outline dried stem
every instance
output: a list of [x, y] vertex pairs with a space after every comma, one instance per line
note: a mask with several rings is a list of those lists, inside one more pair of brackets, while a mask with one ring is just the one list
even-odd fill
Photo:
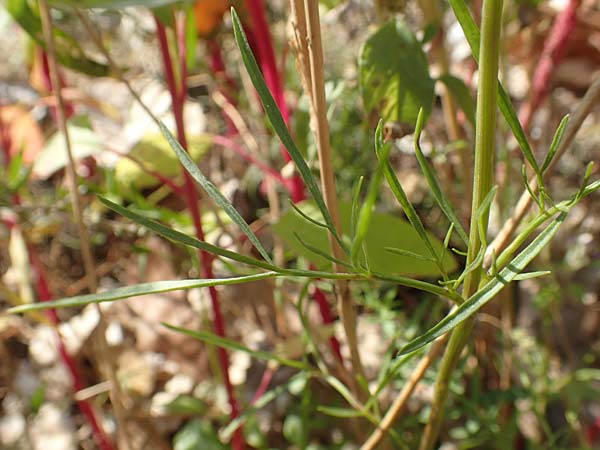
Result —
[[[311, 112], [314, 116], [314, 121], [321, 177], [321, 182], [325, 203], [331, 215], [334, 226], [340, 236], [342, 232], [332, 162], [329, 135], [329, 126], [327, 118], [327, 108], [324, 85], [324, 65], [318, 5], [317, 0], [304, 0], [304, 11], [307, 28], [306, 44], [309, 61], [312, 105]], [[350, 351], [353, 373], [354, 377], [364, 377], [364, 371], [359, 354], [356, 331], [356, 313], [347, 282], [341, 280], [337, 285], [338, 307]], [[344, 251], [330, 233], [330, 244], [334, 257], [344, 259]], [[336, 265], [336, 271], [344, 271], [343, 267]], [[354, 385], [355, 393], [359, 392], [358, 385]]]
[[[85, 225], [83, 216], [82, 201], [79, 194], [76, 170], [67, 123], [65, 111], [65, 105], [62, 95], [62, 85], [56, 61], [56, 52], [52, 27], [52, 21], [49, 8], [46, 0], [39, 0], [39, 6], [44, 38], [47, 48], [50, 80], [56, 100], [56, 117], [58, 128], [64, 139], [68, 160], [66, 168], [66, 174], [71, 204], [81, 246], [81, 251], [85, 273], [87, 278], [89, 291], [93, 294], [97, 289], [97, 283], [95, 265], [88, 231]], [[128, 434], [125, 416], [121, 400], [121, 394], [115, 369], [105, 335], [106, 323], [102, 310], [96, 305], [99, 316], [99, 331], [97, 335], [98, 356], [100, 366], [104, 366], [111, 382], [110, 398], [118, 425], [118, 429], [124, 446], [131, 449], [131, 441]]]
[[407, 403], [418, 383], [423, 377], [430, 366], [435, 360], [441, 352], [447, 340], [448, 335], [444, 335], [436, 340], [432, 346], [428, 354], [421, 359], [407, 380], [403, 388], [392, 404], [383, 418], [377, 427], [368, 439], [360, 448], [360, 450], [374, 450], [381, 442], [388, 431], [403, 411]]

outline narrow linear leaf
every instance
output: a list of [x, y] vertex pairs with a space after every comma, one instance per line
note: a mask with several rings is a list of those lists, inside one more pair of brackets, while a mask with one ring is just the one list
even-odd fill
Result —
[[258, 94], [266, 114], [277, 135], [289, 153], [299, 171], [302, 178], [320, 210], [329, 229], [342, 248], [345, 248], [334, 226], [333, 221], [326, 206], [322, 195], [317, 185], [315, 178], [291, 136], [284, 120], [266, 84], [255, 59], [249, 44], [238, 15], [233, 7], [231, 10], [235, 40], [240, 51], [245, 66], [249, 76]]
[[392, 247], [385, 247], [385, 250], [391, 253], [398, 254], [398, 255], [407, 256], [416, 259], [430, 261], [435, 261], [435, 259], [434, 258], [418, 254], [410, 251]]
[[[369, 228], [378, 193], [379, 192], [383, 176], [382, 173], [382, 165], [380, 162], [371, 181], [367, 194], [358, 214], [356, 224], [356, 233], [351, 248], [351, 260], [353, 265], [357, 266], [360, 252], [363, 248], [363, 244]], [[380, 121], [376, 130], [375, 136], [376, 148], [382, 140], [383, 126], [382, 121]], [[365, 260], [368, 265], [368, 257]]]
[[[498, 80], [498, 103], [499, 108], [512, 131], [524, 155], [537, 175], [540, 182], [540, 186], [544, 186], [541, 179], [541, 172], [520, 122], [512, 104], [510, 98]], [[479, 63], [480, 43], [480, 31], [473, 18], [464, 0], [448, 0], [464, 33], [474, 58]]]
[[390, 282], [420, 290], [451, 299], [455, 302], [462, 303], [463, 298], [454, 291], [450, 291], [438, 285], [415, 279], [412, 278], [376, 272], [371, 272], [372, 277], [381, 281]]
[[[413, 227], [433, 258], [438, 261], [438, 257], [423, 225], [415, 209], [409, 200], [389, 161], [389, 156], [390, 150], [389, 145], [384, 145], [382, 135], [376, 133], [376, 154], [387, 182], [410, 223]], [[379, 130], [383, 123], [381, 119], [377, 128]]]
[[350, 267], [351, 265], [347, 262], [337, 258], [325, 251], [319, 248], [308, 243], [302, 239], [298, 233], [294, 232], [293, 233], [295, 237], [301, 245], [310, 251], [326, 259], [335, 264], [344, 265], [342, 266]]
[[476, 102], [465, 83], [460, 79], [449, 74], [445, 74], [437, 79], [444, 84], [458, 102], [465, 115], [472, 126], [475, 127], [475, 118]]
[[364, 412], [353, 409], [340, 407], [336, 407], [321, 405], [316, 407], [317, 411], [330, 416], [340, 418], [349, 418], [364, 417]]
[[192, 330], [172, 325], [163, 322], [162, 325], [171, 330], [185, 335], [209, 344], [234, 351], [240, 351], [246, 353], [255, 358], [268, 361], [273, 361], [283, 365], [302, 370], [311, 370], [310, 366], [300, 361], [291, 360], [272, 353], [257, 350], [253, 350], [235, 341], [218, 336], [210, 332], [199, 330]]
[[273, 264], [271, 257], [262, 245], [257, 237], [246, 222], [232, 205], [218, 189], [214, 184], [207, 179], [187, 152], [162, 122], [159, 123], [161, 131], [186, 171], [200, 184], [205, 191], [226, 214], [237, 224], [249, 240], [268, 263]]
[[556, 218], [521, 252], [493, 279], [487, 283], [472, 296], [455, 309], [428, 331], [410, 342], [400, 350], [400, 354], [407, 354], [420, 348], [459, 325], [475, 313], [483, 306], [492, 299], [510, 282], [514, 280], [551, 240], [567, 215], [564, 211]]
[[570, 116], [568, 114], [563, 117], [554, 135], [547, 155], [541, 167], [541, 173], [545, 172], [550, 165], [556, 153], [564, 135], [565, 130], [569, 120]]
[[277, 269], [273, 265], [248, 256], [227, 250], [199, 240], [198, 239], [167, 227], [153, 220], [147, 218], [129, 209], [125, 208], [102, 197], [98, 197], [101, 202], [106, 206], [121, 215], [151, 230], [158, 234], [175, 242], [188, 246], [236, 261], [253, 266], [270, 270]]
[[434, 197], [439, 206], [448, 219], [454, 226], [457, 233], [463, 242], [468, 246], [468, 239], [467, 234], [450, 204], [443, 193], [439, 183], [431, 167], [425, 157], [420, 146], [420, 138], [425, 118], [423, 110], [421, 108], [419, 111], [414, 137], [414, 143], [416, 156], [422, 171]]
[[328, 228], [328, 226], [312, 218], [308, 215], [303, 212], [299, 207], [290, 200], [290, 205], [294, 210], [299, 215], [304, 219], [313, 224], [320, 227], [324, 228]]
[[540, 277], [545, 276], [551, 274], [551, 271], [537, 271], [533, 272], [530, 272], [522, 273], [518, 275], [514, 278], [515, 281], [519, 281], [531, 279]]
[[109, 291], [92, 294], [76, 296], [52, 301], [27, 304], [17, 306], [8, 310], [9, 313], [20, 313], [35, 310], [42, 310], [54, 308], [79, 307], [94, 303], [110, 302], [127, 298], [180, 290], [186, 290], [203, 287], [237, 284], [266, 279], [278, 276], [276, 272], [266, 272], [259, 274], [238, 277], [215, 279], [179, 280], [169, 281], [160, 281], [140, 284], [114, 289]]
[[356, 227], [358, 220], [358, 216], [359, 208], [358, 204], [360, 200], [360, 195], [362, 187], [364, 180], [364, 176], [360, 176], [353, 188], [352, 202], [351, 207], [351, 224], [350, 226], [352, 239], [354, 239], [356, 235]]

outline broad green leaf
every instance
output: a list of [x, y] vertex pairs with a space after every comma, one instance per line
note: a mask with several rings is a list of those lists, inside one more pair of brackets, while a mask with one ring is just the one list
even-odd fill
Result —
[[446, 73], [437, 79], [444, 84], [458, 102], [466, 117], [473, 127], [475, 126], [475, 117], [476, 103], [468, 88], [462, 80]]
[[[386, 247], [405, 249], [415, 253], [428, 254], [427, 248], [411, 225], [402, 219], [373, 211], [370, 225], [365, 237], [365, 243], [369, 257], [368, 264], [373, 272], [380, 272], [388, 274], [399, 274], [419, 276], [431, 276], [438, 275], [439, 271], [435, 263], [425, 260], [416, 260], [410, 256], [391, 254], [387, 251]], [[295, 254], [305, 257], [320, 268], [330, 267], [330, 261], [307, 250], [294, 236], [294, 232], [298, 235], [307, 243], [316, 248], [328, 249], [327, 231], [305, 220], [293, 210], [288, 210], [273, 227], [275, 231]], [[348, 235], [351, 231], [351, 204], [342, 201], [339, 205], [343, 232]], [[296, 204], [305, 214], [314, 217], [318, 217], [319, 212], [312, 201], [307, 201]], [[457, 263], [448, 251], [444, 268], [449, 273], [456, 269]], [[442, 243], [432, 235], [426, 233], [435, 252], [440, 255], [442, 251]]]
[[[498, 82], [498, 106], [512, 131], [525, 157], [538, 176], [541, 183], [541, 173], [532, 150], [514, 108], [508, 95], [499, 80]], [[480, 43], [480, 31], [471, 14], [464, 0], [449, 0], [450, 4], [470, 46], [474, 59], [479, 63]]]
[[207, 179], [185, 149], [180, 144], [164, 124], [159, 123], [162, 132], [181, 163], [185, 169], [202, 187], [205, 191], [220, 208], [230, 217], [233, 222], [237, 224], [249, 240], [268, 263], [273, 264], [272, 259], [250, 227], [230, 202], [218, 189], [214, 184]]
[[474, 314], [483, 306], [492, 299], [509, 283], [514, 280], [551, 240], [566, 216], [565, 211], [556, 218], [522, 251], [503, 269], [472, 296], [459, 306], [453, 310], [443, 319], [425, 333], [411, 341], [401, 349], [400, 354], [407, 354], [420, 348], [456, 327]]
[[416, 156], [422, 171], [434, 197], [439, 206], [450, 222], [454, 224], [454, 228], [463, 242], [468, 246], [468, 239], [467, 234], [449, 202], [446, 198], [433, 170], [426, 159], [420, 147], [420, 137], [425, 118], [423, 110], [421, 108], [419, 111], [414, 137], [414, 143]]
[[[180, 164], [170, 147], [160, 134], [150, 134], [143, 137], [131, 150], [129, 155], [137, 161], [124, 156], [117, 163], [115, 167], [115, 180], [121, 192], [125, 194], [129, 193], [131, 189], [140, 190], [158, 185], [160, 182], [147, 171], [156, 171], [168, 178], [174, 177], [181, 173]], [[191, 158], [196, 162], [200, 161], [210, 148], [210, 139], [202, 136], [188, 138], [188, 146]], [[136, 161], [140, 162], [143, 166], [142, 168]]]
[[171, 330], [185, 335], [209, 344], [234, 351], [240, 351], [246, 353], [255, 358], [268, 361], [273, 361], [279, 364], [299, 369], [309, 369], [311, 367], [300, 361], [291, 360], [280, 356], [276, 354], [257, 350], [253, 350], [235, 341], [218, 336], [213, 333], [200, 330], [191, 330], [164, 323], [164, 326]]
[[232, 18], [235, 38], [248, 74], [258, 94], [266, 114], [277, 135], [289, 153], [299, 171], [301, 176], [309, 191], [313, 197], [330, 231], [344, 249], [344, 246], [336, 231], [332, 220], [316, 181], [305, 160], [288, 131], [287, 126], [267, 86], [252, 52], [237, 12], [232, 8]]
[[145, 283], [113, 289], [113, 290], [92, 294], [82, 295], [51, 301], [26, 304], [11, 308], [7, 311], [10, 313], [20, 313], [28, 311], [55, 308], [78, 307], [94, 303], [109, 302], [127, 298], [180, 290], [186, 290], [203, 287], [237, 284], [260, 280], [270, 278], [277, 276], [276, 272], [267, 272], [259, 274], [229, 278], [162, 281]]
[[[88, 75], [97, 77], [109, 75], [109, 68], [105, 65], [92, 60], [88, 58], [83, 50], [75, 39], [55, 27], [53, 30], [55, 40], [56, 56], [59, 63], [63, 66]], [[21, 27], [40, 47], [45, 48], [45, 41], [43, 37], [42, 25], [39, 16], [29, 5], [28, 0], [6, 0], [5, 3], [6, 8], [13, 18]]]
[[367, 112], [377, 111], [377, 115], [382, 117], [385, 122], [415, 123], [420, 106], [424, 108], [427, 115], [431, 112], [434, 96], [434, 83], [429, 74], [427, 58], [420, 43], [404, 23], [398, 20], [394, 20], [385, 24], [369, 37], [363, 46], [359, 59], [360, 82], [364, 104]]

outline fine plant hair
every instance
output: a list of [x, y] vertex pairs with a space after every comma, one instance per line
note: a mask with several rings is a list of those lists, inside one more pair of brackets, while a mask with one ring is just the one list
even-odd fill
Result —
[[[471, 213], [468, 229], [460, 222], [457, 206], [446, 195], [436, 173], [421, 148], [421, 136], [427, 121], [426, 104], [419, 110], [415, 124], [414, 143], [415, 156], [433, 199], [447, 221], [448, 229], [441, 249], [436, 246], [390, 162], [393, 144], [384, 138], [384, 121], [380, 120], [374, 132], [372, 155], [377, 164], [368, 187], [362, 190], [362, 180], [358, 181], [352, 199], [352, 225], [349, 233], [343, 234], [328, 196], [335, 195], [335, 186], [327, 185], [334, 192], [321, 192], [319, 180], [289, 131], [283, 116], [264, 79], [236, 11], [231, 11], [234, 35], [247, 73], [259, 97], [269, 123], [290, 156], [315, 205], [317, 216], [306, 214], [300, 207], [294, 207], [300, 219], [327, 230], [331, 240], [331, 251], [313, 246], [298, 236], [299, 243], [309, 251], [328, 261], [330, 269], [290, 267], [278, 263], [241, 215], [191, 158], [181, 141], [160, 123], [161, 131], [189, 177], [186, 186], [192, 190], [192, 179], [230, 219], [257, 251], [254, 256], [218, 247], [203, 240], [198, 233], [194, 236], [183, 233], [105, 198], [99, 198], [106, 207], [156, 234], [173, 242], [239, 265], [244, 268], [238, 276], [150, 282], [41, 303], [21, 305], [10, 309], [11, 314], [53, 308], [76, 307], [169, 291], [238, 284], [260, 280], [283, 278], [299, 284], [298, 314], [305, 327], [306, 352], [312, 355], [314, 362], [290, 359], [270, 352], [253, 350], [218, 333], [186, 329], [165, 323], [166, 328], [226, 350], [241, 351], [277, 366], [288, 366], [298, 371], [290, 380], [267, 391], [250, 407], [240, 412], [221, 432], [221, 439], [230, 440], [248, 418], [299, 379], [318, 379], [339, 393], [346, 403], [345, 408], [322, 406], [322, 411], [333, 416], [368, 422], [372, 427], [361, 448], [365, 450], [376, 448], [387, 435], [399, 449], [407, 445], [393, 427], [418, 381], [438, 355], [443, 354], [436, 376], [435, 392], [430, 415], [421, 439], [420, 450], [434, 449], [442, 423], [450, 379], [468, 340], [478, 311], [512, 282], [547, 275], [548, 271], [527, 271], [529, 265], [552, 240], [571, 209], [583, 199], [600, 188], [600, 180], [591, 181], [592, 165], [588, 166], [578, 191], [566, 199], [553, 199], [545, 183], [545, 174], [557, 159], [568, 118], [562, 121], [543, 160], [537, 160], [508, 95], [498, 79], [498, 68], [503, 0], [483, 0], [481, 32], [464, 0], [449, 0], [450, 6], [463, 30], [479, 69], [477, 104], [474, 117], [475, 131], [472, 195]], [[345, 337], [351, 351], [348, 379], [334, 371], [311, 336], [303, 307], [310, 284], [329, 283], [339, 296], [349, 283], [361, 281], [404, 286], [433, 295], [450, 308], [445, 317], [407, 342], [381, 371], [376, 389], [370, 389], [363, 372], [356, 342], [356, 327], [349, 296], [338, 302], [352, 320], [344, 320]], [[538, 210], [524, 221], [513, 238], [490, 250], [488, 231], [489, 213], [497, 191], [494, 181], [498, 110], [512, 131], [535, 182], [534, 188], [524, 175], [524, 186]], [[437, 280], [431, 281], [374, 270], [370, 267], [365, 239], [373, 218], [376, 200], [385, 182], [426, 252], [418, 253], [410, 249], [386, 248], [388, 252], [433, 263], [437, 269]], [[383, 391], [401, 365], [421, 357], [407, 384], [387, 412], [380, 410], [379, 401]], [[445, 270], [451, 241], [460, 243], [459, 253], [466, 255], [462, 272], [453, 274]], [[323, 83], [322, 77], [312, 71], [310, 84]], [[298, 5], [315, 5], [311, 0], [305, 0]]]

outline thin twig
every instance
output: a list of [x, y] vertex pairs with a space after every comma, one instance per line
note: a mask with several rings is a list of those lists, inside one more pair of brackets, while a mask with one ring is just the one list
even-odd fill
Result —
[[408, 379], [403, 388], [390, 407], [378, 426], [373, 432], [366, 442], [360, 448], [360, 450], [374, 450], [380, 443], [399, 416], [403, 412], [408, 400], [419, 382], [423, 377], [430, 366], [440, 354], [448, 338], [448, 333], [437, 339], [433, 344], [429, 352], [420, 360]]
[[[44, 38], [47, 48], [50, 79], [57, 103], [56, 112], [57, 125], [64, 139], [68, 160], [66, 168], [66, 173], [74, 219], [76, 224], [81, 247], [81, 251], [85, 273], [88, 280], [88, 287], [91, 294], [97, 290], [97, 283], [95, 265], [88, 231], [85, 225], [83, 216], [82, 201], [79, 193], [75, 163], [67, 123], [65, 111], [65, 104], [61, 93], [62, 85], [56, 61], [56, 52], [52, 27], [52, 21], [49, 8], [46, 0], [39, 0], [39, 6]], [[121, 395], [114, 365], [106, 339], [106, 320], [100, 307], [95, 305], [99, 316], [97, 339], [99, 361], [100, 365], [104, 365], [111, 382], [110, 396], [122, 441], [126, 448], [132, 449], [131, 441], [128, 434], [125, 416], [121, 402]]]

